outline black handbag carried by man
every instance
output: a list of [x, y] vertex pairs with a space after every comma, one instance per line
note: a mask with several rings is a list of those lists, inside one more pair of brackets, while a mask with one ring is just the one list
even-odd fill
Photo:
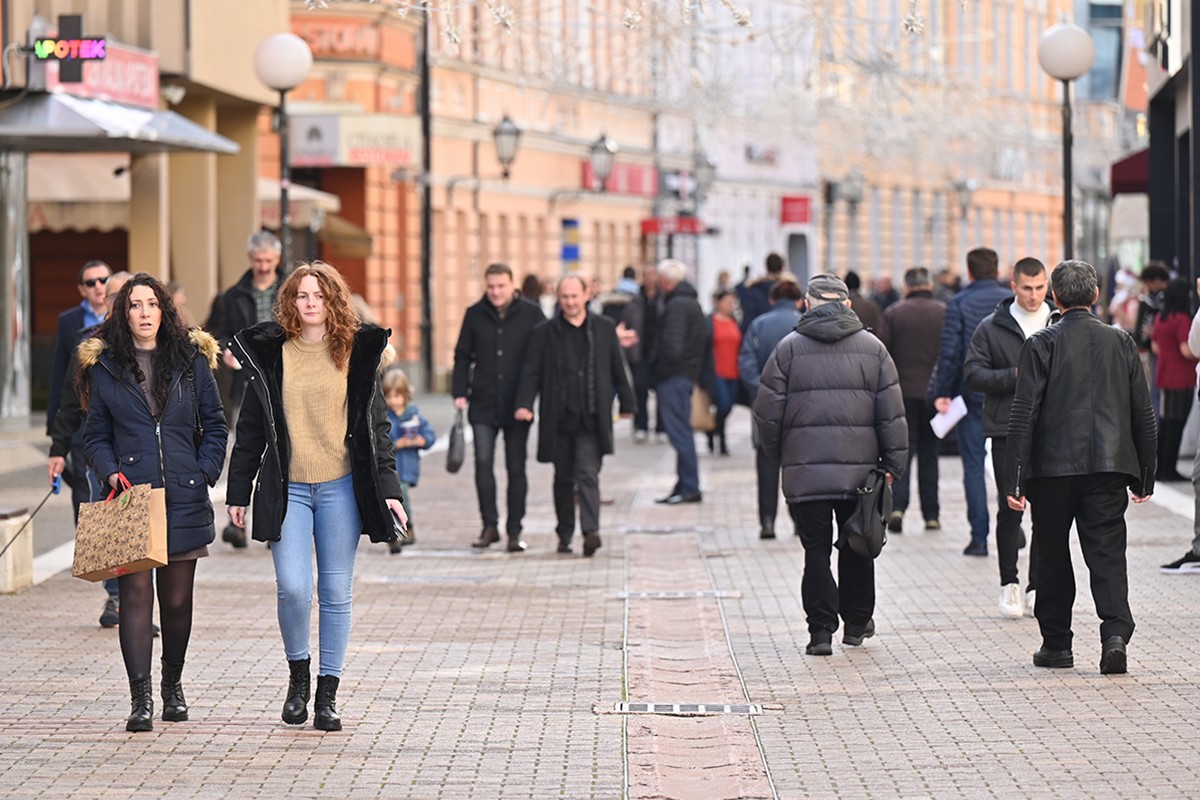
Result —
[[864, 485], [857, 490], [856, 508], [840, 531], [838, 547], [847, 546], [858, 555], [875, 559], [887, 541], [886, 522], [892, 511], [892, 490], [886, 479], [887, 471], [877, 468], [871, 471]]

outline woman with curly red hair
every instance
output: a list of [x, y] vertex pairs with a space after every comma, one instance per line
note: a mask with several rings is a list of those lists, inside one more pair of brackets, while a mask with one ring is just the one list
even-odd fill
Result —
[[393, 514], [403, 525], [406, 519], [378, 371], [390, 332], [361, 322], [353, 307], [349, 286], [335, 268], [320, 261], [296, 266], [280, 286], [273, 320], [235, 334], [230, 350], [248, 372], [249, 387], [238, 422], [228, 481], [227, 501], [233, 523], [244, 527], [255, 478], [253, 539], [270, 542], [277, 583], [278, 617], [291, 676], [281, 719], [292, 725], [307, 721], [311, 681], [309, 643], [313, 583], [312, 554], [316, 551], [320, 651], [313, 725], [323, 731], [341, 730], [336, 694], [349, 641], [354, 563], [359, 537], [366, 534], [372, 542], [394, 542]]

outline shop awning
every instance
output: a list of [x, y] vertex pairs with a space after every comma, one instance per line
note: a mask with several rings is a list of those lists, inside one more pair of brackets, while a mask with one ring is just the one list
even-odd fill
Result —
[[1120, 194], [1145, 194], [1148, 190], [1149, 150], [1144, 149], [1128, 156], [1112, 164], [1110, 170], [1110, 191], [1113, 196]]
[[85, 98], [59, 93], [34, 93], [0, 109], [0, 149], [28, 152], [76, 152], [85, 151], [145, 153], [185, 150], [231, 154], [239, 152], [238, 144], [172, 111], [146, 109], [98, 99]]
[[[318, 230], [327, 218], [341, 210], [341, 199], [336, 195], [296, 184], [291, 184], [288, 199], [292, 228], [313, 228], [315, 216]], [[280, 224], [280, 182], [276, 179], [259, 176], [257, 180], [256, 191], [260, 209], [262, 227], [277, 230]]]
[[332, 255], [347, 258], [368, 258], [372, 252], [372, 238], [367, 231], [342, 217], [335, 215], [325, 217], [324, 225], [316, 232], [317, 239], [329, 247]]

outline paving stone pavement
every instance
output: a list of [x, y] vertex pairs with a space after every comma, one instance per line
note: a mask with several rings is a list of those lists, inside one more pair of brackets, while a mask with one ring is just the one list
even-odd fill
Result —
[[[807, 634], [797, 591], [803, 554], [794, 536], [759, 542], [747, 414], [741, 408], [731, 417], [733, 457], [701, 456], [704, 503], [667, 509], [652, 502], [673, 483], [674, 453], [665, 445], [632, 443], [626, 422], [602, 474], [604, 545], [591, 559], [556, 553], [548, 466], [531, 464], [526, 554], [470, 551], [478, 529], [470, 464], [452, 477], [433, 453], [413, 497], [419, 542], [397, 557], [366, 543], [359, 552], [351, 648], [339, 698], [346, 729], [331, 735], [278, 720], [287, 671], [275, 619], [272, 566], [264, 546], [235, 551], [218, 543], [198, 570], [195, 624], [184, 680], [193, 721], [157, 724], [152, 734], [126, 734], [127, 690], [115, 631], [98, 628], [98, 588], [61, 574], [19, 595], [0, 596], [0, 796], [8, 798], [101, 798], [346, 797], [430, 798], [1037, 797], [1190, 797], [1200, 794], [1200, 656], [1198, 579], [1159, 574], [1156, 565], [1176, 558], [1190, 542], [1191, 520], [1156, 503], [1129, 508], [1131, 599], [1137, 624], [1127, 676], [1100, 676], [1098, 629], [1077, 547], [1076, 669], [1039, 671], [1030, 662], [1039, 641], [1035, 621], [999, 619], [997, 561], [960, 555], [968, 537], [957, 460], [942, 458], [943, 531], [894, 535], [877, 563], [878, 635], [859, 649], [835, 645], [832, 658], [804, 657]], [[613, 713], [618, 702], [762, 703], [763, 714], [690, 717]], [[449, 405], [433, 397], [421, 404], [443, 433]], [[5, 492], [15, 491], [12, 469], [32, 470], [19, 459], [0, 467]], [[649, 600], [637, 592], [704, 592], [694, 597]], [[664, 654], [692, 665], [682, 674], [662, 668]]]

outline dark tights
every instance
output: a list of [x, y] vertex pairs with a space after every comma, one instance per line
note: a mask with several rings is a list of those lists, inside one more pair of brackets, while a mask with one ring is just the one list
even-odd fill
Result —
[[150, 675], [153, 643], [152, 627], [155, 583], [160, 607], [163, 660], [168, 663], [184, 664], [192, 623], [192, 614], [196, 560], [175, 561], [159, 569], [119, 577], [120, 613], [119, 638], [127, 676]]

